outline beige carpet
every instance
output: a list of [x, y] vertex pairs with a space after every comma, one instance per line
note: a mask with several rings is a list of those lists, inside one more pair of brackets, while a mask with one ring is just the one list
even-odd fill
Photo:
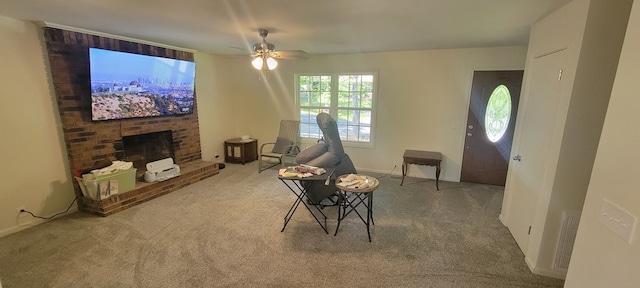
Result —
[[368, 242], [365, 226], [354, 213], [343, 221], [337, 236], [333, 235], [336, 224], [337, 207], [326, 207], [330, 235], [325, 233], [301, 205], [284, 231], [280, 233], [284, 216], [296, 197], [277, 178], [276, 167], [258, 174], [256, 161], [245, 165], [229, 164], [220, 174], [120, 213], [104, 218], [78, 212], [11, 235], [0, 238], [0, 278], [4, 288], [27, 287], [562, 287], [564, 281], [534, 275], [527, 268], [522, 254], [507, 229], [498, 220], [504, 187], [463, 183], [441, 182], [437, 192], [433, 180], [408, 178], [401, 188], [398, 176], [381, 176], [379, 189], [374, 194], [374, 225], [371, 230], [372, 242]]

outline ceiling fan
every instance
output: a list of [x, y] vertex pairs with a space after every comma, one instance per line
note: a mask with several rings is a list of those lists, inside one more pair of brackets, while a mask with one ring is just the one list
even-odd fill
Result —
[[253, 51], [252, 58], [253, 56], [252, 64], [255, 69], [260, 70], [266, 66], [270, 71], [276, 68], [278, 64], [276, 58], [287, 59], [295, 59], [306, 58], [306, 52], [299, 50], [289, 50], [279, 51], [275, 50], [275, 45], [266, 41], [269, 31], [265, 29], [260, 29], [258, 34], [262, 37], [262, 41], [253, 45], [252, 47]]

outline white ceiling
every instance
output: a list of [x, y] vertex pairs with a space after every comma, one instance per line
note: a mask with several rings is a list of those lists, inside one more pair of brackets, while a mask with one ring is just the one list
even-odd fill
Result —
[[268, 42], [275, 44], [277, 50], [303, 50], [311, 54], [348, 53], [524, 45], [527, 45], [531, 24], [572, 0], [318, 0], [314, 1], [308, 0], [0, 0], [0, 15], [31, 21], [42, 21], [67, 26], [217, 54], [249, 54], [251, 45], [261, 40], [258, 34], [258, 28], [269, 28]]

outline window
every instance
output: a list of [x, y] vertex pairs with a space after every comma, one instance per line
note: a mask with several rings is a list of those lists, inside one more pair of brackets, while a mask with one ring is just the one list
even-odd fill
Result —
[[321, 112], [329, 113], [337, 122], [340, 136], [345, 144], [354, 143], [373, 144], [373, 126], [375, 98], [375, 81], [376, 75], [372, 73], [360, 74], [341, 74], [305, 75], [296, 75], [296, 88], [300, 118], [300, 138], [320, 139], [322, 135], [316, 121], [316, 115]]
[[498, 85], [493, 91], [488, 101], [487, 108], [485, 114], [485, 130], [487, 136], [491, 142], [496, 142], [500, 140], [507, 130], [511, 114], [511, 106], [512, 106], [510, 93], [508, 89], [505, 85]]

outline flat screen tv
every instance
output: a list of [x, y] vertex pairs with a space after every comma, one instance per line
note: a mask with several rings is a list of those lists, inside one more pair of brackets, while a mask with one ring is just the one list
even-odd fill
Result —
[[195, 62], [100, 49], [96, 48], [89, 48], [92, 116], [93, 121], [132, 118], [176, 115], [193, 113], [194, 103]]

